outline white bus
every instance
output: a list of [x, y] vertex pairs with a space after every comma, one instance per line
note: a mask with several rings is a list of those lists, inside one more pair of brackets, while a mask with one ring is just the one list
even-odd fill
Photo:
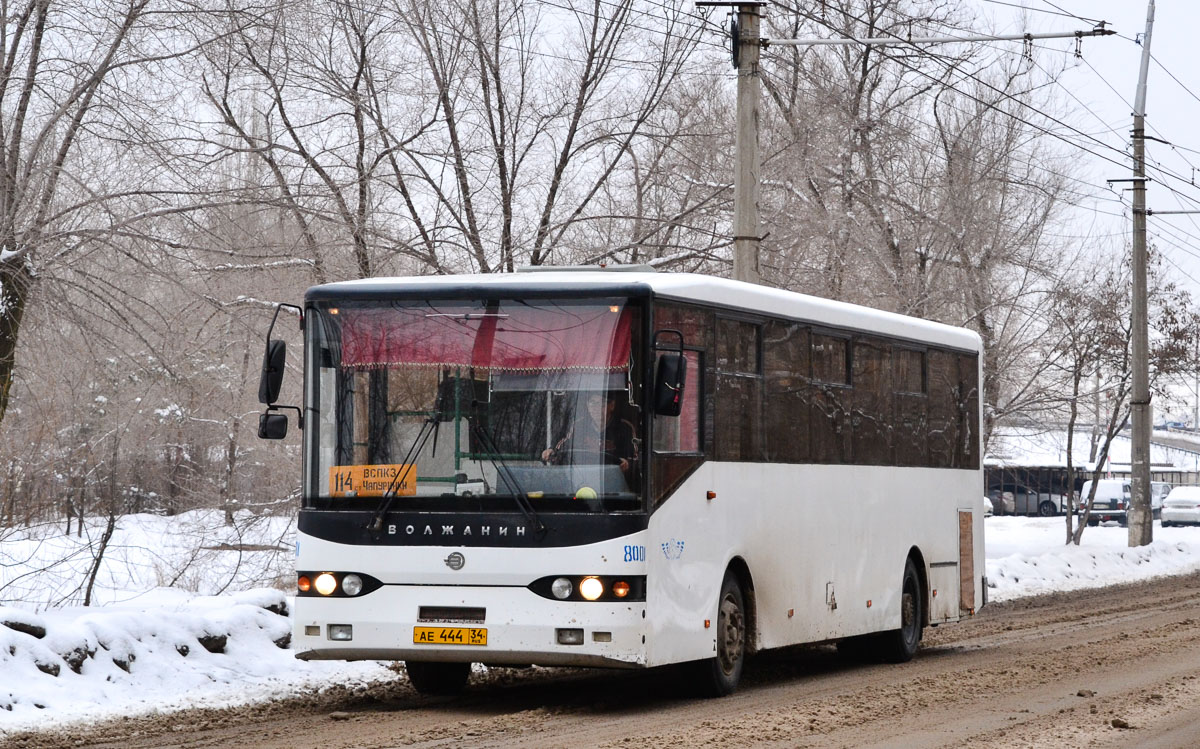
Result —
[[[293, 644], [299, 659], [404, 660], [414, 687], [425, 693], [455, 693], [467, 683], [471, 662], [640, 668], [684, 663], [709, 695], [735, 689], [747, 654], [799, 643], [827, 642], [898, 663], [914, 656], [924, 628], [970, 617], [985, 601], [980, 414], [980, 338], [970, 330], [704, 275], [561, 269], [513, 274], [372, 279], [315, 286], [306, 293], [302, 506], [299, 512]], [[269, 340], [260, 399], [269, 406], [260, 423], [260, 437], [282, 438], [288, 423], [276, 404], [284, 355], [282, 342]]]

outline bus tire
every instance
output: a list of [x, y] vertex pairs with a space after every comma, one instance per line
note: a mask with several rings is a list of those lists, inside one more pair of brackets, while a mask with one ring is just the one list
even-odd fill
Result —
[[921, 585], [916, 566], [910, 558], [905, 565], [902, 585], [901, 608], [901, 625], [899, 629], [881, 633], [878, 642], [878, 654], [882, 660], [893, 663], [902, 663], [911, 660], [918, 650], [923, 631], [924, 619], [924, 604]]
[[453, 696], [461, 693], [465, 687], [470, 674], [471, 664], [456, 662], [420, 662], [406, 661], [405, 665], [411, 684], [418, 693], [425, 695]]
[[747, 641], [745, 599], [740, 583], [732, 571], [728, 571], [722, 584], [718, 606], [716, 625], [716, 657], [696, 662], [696, 684], [702, 696], [709, 697], [726, 696], [735, 690], [740, 680], [744, 665]]

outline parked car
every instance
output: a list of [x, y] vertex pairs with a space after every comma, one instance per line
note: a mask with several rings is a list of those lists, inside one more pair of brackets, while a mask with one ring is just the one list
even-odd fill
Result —
[[[1018, 483], [1005, 482], [1001, 484], [994, 484], [989, 488], [987, 496], [992, 499], [997, 514], [1010, 514], [1037, 515], [1045, 517], [1061, 514], [1066, 504], [1066, 499], [1063, 495], [1049, 492], [1043, 492]], [[1004, 495], [1011, 495], [1012, 506], [1002, 508], [996, 501]]]
[[1172, 489], [1164, 502], [1161, 513], [1163, 527], [1187, 524], [1200, 524], [1200, 486], [1180, 486]]
[[986, 496], [991, 502], [993, 509], [994, 515], [1008, 515], [1015, 514], [1015, 497], [1011, 491], [1004, 491], [999, 487], [994, 488], [989, 488]]
[[[1091, 514], [1088, 520], [1088, 525], [1097, 525], [1101, 522], [1109, 520], [1116, 520], [1121, 526], [1126, 526], [1128, 522], [1126, 513], [1131, 499], [1130, 481], [1123, 479], [1101, 479], [1098, 483]], [[1080, 507], [1085, 506], [1092, 487], [1092, 480], [1084, 483], [1080, 493]]]
[[1153, 518], [1157, 519], [1161, 517], [1161, 512], [1166, 498], [1172, 490], [1172, 485], [1165, 482], [1155, 482], [1151, 481], [1151, 505]]

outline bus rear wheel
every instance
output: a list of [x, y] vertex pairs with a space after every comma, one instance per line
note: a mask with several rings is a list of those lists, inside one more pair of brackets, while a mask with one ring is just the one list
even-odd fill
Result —
[[445, 662], [418, 662], [406, 661], [405, 665], [411, 683], [417, 692], [426, 695], [456, 695], [462, 692], [469, 678], [471, 667], [471, 663]]
[[910, 558], [905, 565], [902, 585], [901, 608], [901, 624], [898, 629], [883, 633], [878, 637], [878, 655], [887, 662], [902, 663], [911, 660], [918, 650], [923, 631], [924, 619], [924, 605], [920, 580], [914, 562]]
[[747, 643], [745, 600], [740, 583], [732, 572], [727, 572], [722, 584], [717, 614], [716, 629], [716, 657], [696, 663], [697, 684], [703, 696], [716, 697], [728, 695], [736, 689], [743, 671]]

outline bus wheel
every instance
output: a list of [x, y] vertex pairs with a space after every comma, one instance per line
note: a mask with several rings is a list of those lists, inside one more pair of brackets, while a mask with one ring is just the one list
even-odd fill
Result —
[[696, 663], [699, 672], [697, 682], [703, 696], [716, 697], [728, 695], [735, 690], [740, 680], [746, 655], [746, 620], [743, 592], [737, 579], [731, 572], [727, 572], [721, 588], [716, 625], [716, 657]]
[[417, 692], [426, 695], [455, 695], [462, 692], [467, 682], [471, 667], [471, 663], [447, 662], [421, 662], [405, 661], [406, 669], [411, 683]]
[[910, 559], [906, 562], [902, 586], [901, 609], [901, 625], [899, 629], [883, 633], [879, 641], [879, 655], [888, 662], [901, 663], [911, 660], [917, 651], [922, 636], [923, 624], [923, 602], [920, 583], [915, 563]]

